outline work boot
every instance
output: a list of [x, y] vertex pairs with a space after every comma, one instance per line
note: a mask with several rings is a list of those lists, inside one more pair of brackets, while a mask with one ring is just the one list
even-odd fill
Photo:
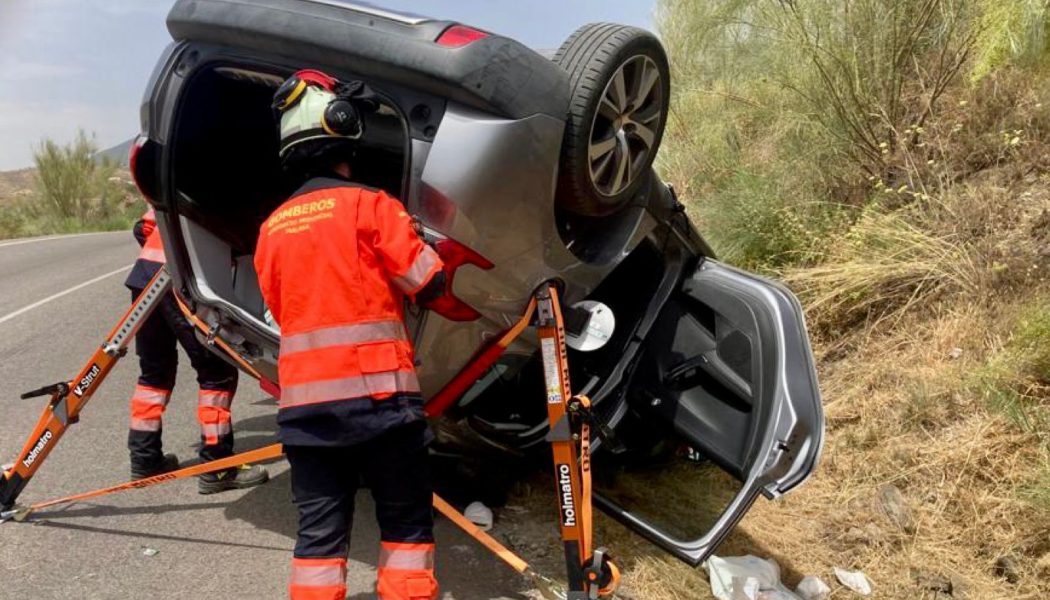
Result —
[[199, 494], [211, 494], [233, 489], [242, 489], [260, 485], [268, 481], [269, 477], [268, 471], [263, 467], [258, 465], [243, 465], [212, 473], [200, 474], [198, 485]]
[[148, 478], [175, 470], [179, 468], [179, 460], [175, 454], [165, 454], [158, 463], [143, 463], [132, 460], [131, 465], [131, 476], [132, 480], [138, 480]]

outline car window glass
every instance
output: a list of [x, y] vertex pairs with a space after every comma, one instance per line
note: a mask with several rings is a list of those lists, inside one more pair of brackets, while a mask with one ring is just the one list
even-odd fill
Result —
[[714, 527], [716, 522], [742, 488], [742, 483], [709, 461], [688, 445], [678, 442], [669, 442], [660, 445], [644, 458], [619, 459], [608, 455], [605, 460], [595, 459], [595, 490], [635, 515], [680, 540], [693, 540], [701, 537]]

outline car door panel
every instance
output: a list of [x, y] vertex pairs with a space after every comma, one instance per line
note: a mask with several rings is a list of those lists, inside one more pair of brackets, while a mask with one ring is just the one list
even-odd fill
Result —
[[[651, 464], [648, 472], [606, 456], [613, 465], [597, 505], [645, 537], [689, 563], [696, 564], [705, 559], [746, 512], [760, 494], [772, 499], [800, 484], [814, 470], [822, 445], [824, 425], [814, 364], [800, 303], [784, 286], [705, 258], [681, 283], [676, 294], [666, 304], [646, 341], [645, 353], [629, 391], [635, 429], [648, 429], [663, 441], [649, 449], [650, 458], [659, 455], [660, 467], [673, 480], [659, 489], [675, 489], [664, 496], [623, 492], [642, 481], [651, 489], [655, 481]], [[710, 485], [712, 469], [718, 469], [737, 483], [731, 494], [716, 492]], [[702, 521], [703, 531], [688, 533], [681, 521]], [[705, 518], [689, 516], [689, 503], [706, 508]], [[718, 505], [711, 505], [711, 497], [720, 497]]]

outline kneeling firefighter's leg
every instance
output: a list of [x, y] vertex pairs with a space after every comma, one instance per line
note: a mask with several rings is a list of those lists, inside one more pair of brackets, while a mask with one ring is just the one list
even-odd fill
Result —
[[186, 319], [170, 294], [162, 301], [157, 310], [169, 325], [189, 357], [192, 366], [196, 372], [199, 386], [198, 403], [198, 419], [201, 429], [201, 459], [207, 462], [233, 455], [233, 439], [231, 405], [237, 384], [237, 369], [210, 350], [198, 340], [193, 326]]
[[130, 404], [130, 421], [128, 443], [132, 466], [148, 470], [162, 462], [162, 416], [171, 395], [170, 389], [155, 388], [140, 384], [136, 385]]
[[201, 430], [201, 446], [200, 455], [203, 461], [210, 461], [233, 455], [233, 444], [232, 421], [230, 407], [233, 396], [233, 390], [216, 390], [201, 388], [198, 393], [198, 404], [197, 415]]
[[291, 600], [344, 600], [346, 593], [346, 560], [357, 476], [353, 459], [348, 457], [347, 449], [318, 447], [285, 446], [285, 452], [290, 465], [293, 499], [299, 514], [299, 525], [292, 566], [289, 592]]
[[377, 592], [379, 600], [435, 600], [438, 596], [439, 588], [434, 573], [434, 554], [432, 488], [425, 437], [426, 423], [419, 422], [397, 428], [369, 443], [370, 449], [366, 457], [365, 476], [374, 497], [381, 534], [381, 544], [377, 575]]

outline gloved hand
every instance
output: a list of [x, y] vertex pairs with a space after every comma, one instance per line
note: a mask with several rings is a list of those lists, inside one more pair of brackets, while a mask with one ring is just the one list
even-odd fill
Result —
[[156, 227], [155, 223], [143, 219], [139, 219], [133, 227], [133, 235], [140, 246], [144, 246], [145, 243], [150, 234], [154, 231]]

